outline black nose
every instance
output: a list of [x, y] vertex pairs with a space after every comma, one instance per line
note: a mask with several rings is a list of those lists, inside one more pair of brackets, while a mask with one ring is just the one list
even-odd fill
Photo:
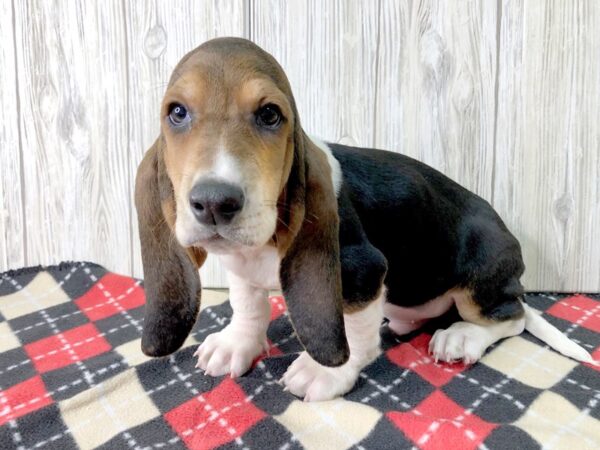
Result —
[[228, 224], [243, 207], [244, 203], [244, 196], [243, 192], [239, 187], [229, 184], [216, 181], [206, 181], [198, 183], [194, 186], [190, 193], [189, 198], [191, 208], [196, 218], [200, 223], [208, 225]]

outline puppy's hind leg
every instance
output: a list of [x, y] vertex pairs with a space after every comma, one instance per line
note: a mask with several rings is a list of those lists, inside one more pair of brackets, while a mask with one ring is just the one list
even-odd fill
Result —
[[451, 362], [461, 361], [467, 364], [471, 364], [479, 360], [487, 348], [502, 338], [510, 337], [522, 333], [525, 327], [525, 319], [522, 312], [523, 308], [519, 298], [510, 299], [511, 304], [509, 309], [514, 309], [509, 316], [493, 319], [483, 315], [480, 307], [473, 299], [471, 291], [467, 289], [457, 289], [452, 292], [454, 301], [460, 315], [464, 320], [452, 324], [448, 329], [435, 331], [429, 345], [429, 350], [436, 360]]

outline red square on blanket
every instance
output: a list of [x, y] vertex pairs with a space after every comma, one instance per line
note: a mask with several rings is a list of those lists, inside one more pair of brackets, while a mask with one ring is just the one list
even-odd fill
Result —
[[105, 352], [111, 350], [110, 344], [102, 337], [97, 329], [93, 324], [90, 323], [29, 344], [24, 346], [24, 348], [38, 372], [42, 373], [70, 365], [77, 361], [85, 360]]
[[165, 419], [178, 434], [189, 448], [200, 449], [211, 449], [231, 441], [241, 436], [250, 428], [266, 416], [263, 411], [254, 406], [242, 389], [231, 378], [225, 378], [223, 382], [210, 392], [202, 394], [186, 402], [165, 414]]
[[129, 310], [143, 305], [145, 301], [144, 291], [134, 279], [110, 273], [103, 276], [86, 294], [74, 301], [77, 305], [88, 318], [93, 321], [99, 320], [114, 315], [123, 310]]
[[566, 320], [572, 323], [577, 323], [581, 326], [596, 332], [600, 332], [600, 310], [598, 302], [583, 295], [576, 295], [563, 299], [555, 304], [546, 311], [547, 313]]
[[36, 376], [3, 391], [0, 394], [0, 425], [2, 425], [10, 420], [20, 417], [45, 406], [52, 403], [52, 398], [47, 392], [44, 384], [40, 376]]
[[271, 305], [271, 315], [270, 320], [273, 321], [282, 315], [286, 310], [286, 305], [283, 296], [274, 296], [269, 298]]
[[472, 414], [468, 414], [463, 408], [454, 402], [443, 393], [436, 390], [427, 398], [423, 401], [411, 412], [402, 412], [392, 411], [387, 413], [387, 417], [412, 440], [422, 449], [468, 450], [477, 448], [487, 437], [496, 426], [483, 420]]
[[410, 369], [435, 386], [439, 387], [446, 384], [457, 374], [465, 370], [465, 365], [461, 363], [453, 363], [455, 364], [443, 363], [435, 364], [433, 358], [428, 351], [428, 347], [431, 336], [427, 334], [423, 333], [409, 341], [396, 346], [387, 351], [386, 355], [390, 361], [401, 367]]

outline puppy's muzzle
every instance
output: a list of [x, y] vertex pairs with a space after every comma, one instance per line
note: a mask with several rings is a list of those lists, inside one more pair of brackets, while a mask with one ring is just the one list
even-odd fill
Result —
[[195, 185], [191, 191], [189, 197], [190, 206], [193, 213], [198, 222], [205, 225], [225, 225], [231, 222], [236, 215], [241, 211], [244, 205], [245, 197], [242, 189], [234, 185], [229, 184], [216, 181], [204, 181]]

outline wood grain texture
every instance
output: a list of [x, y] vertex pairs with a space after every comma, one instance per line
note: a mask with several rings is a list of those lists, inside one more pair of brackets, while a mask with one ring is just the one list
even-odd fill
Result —
[[12, 4], [10, 1], [1, 1], [0, 6], [0, 39], [2, 43], [0, 47], [0, 66], [2, 73], [0, 77], [0, 140], [0, 162], [1, 166], [0, 179], [0, 271], [13, 267], [18, 267], [25, 264], [25, 257], [26, 245], [23, 227], [23, 195], [21, 183], [21, 155], [19, 129], [19, 100], [16, 89], [17, 83]]
[[492, 187], [494, 132], [495, 121], [496, 41], [497, 2], [451, 1], [422, 0], [411, 2], [381, 2], [379, 39], [376, 109], [372, 125], [375, 131], [374, 146], [396, 151], [416, 158], [436, 168], [486, 199], [491, 201]]
[[378, 33], [378, 2], [365, 2], [354, 0], [283, 2], [274, 0], [270, 1], [251, 2], [250, 19], [252, 40], [269, 52], [278, 60], [289, 78], [296, 100], [302, 124], [307, 131], [328, 140], [353, 145], [371, 145], [374, 139], [373, 119], [376, 88], [376, 57]]
[[600, 3], [587, 1], [547, 2], [503, 1], [502, 7], [495, 175], [493, 203], [522, 243], [527, 268], [524, 281], [527, 288], [536, 289], [593, 291], [600, 290], [600, 157]]
[[[155, 2], [125, 2], [127, 22], [128, 76], [127, 108], [130, 112], [128, 149], [130, 153], [128, 168], [131, 189], [128, 193], [131, 205], [133, 205], [133, 183], [138, 165], [144, 153], [159, 135], [159, 115], [162, 98], [173, 69], [184, 55], [208, 39], [220, 36], [244, 36], [245, 26], [243, 0], [214, 0], [198, 2], [183, 1]], [[219, 287], [226, 286], [226, 278], [215, 257], [209, 256], [201, 271], [203, 286], [208, 287]], [[138, 277], [143, 277], [137, 220], [133, 206], [130, 211], [133, 217], [130, 236], [132, 247], [131, 258], [132, 262], [131, 273]]]
[[[136, 217], [132, 201], [134, 176], [142, 155], [159, 133], [159, 104], [173, 67], [185, 53], [211, 37], [230, 35], [250, 37], [277, 58], [290, 78], [304, 127], [312, 133], [335, 142], [385, 148], [421, 159], [492, 202], [522, 243], [527, 269], [524, 280], [527, 289], [600, 291], [600, 70], [600, 4], [583, 0], [536, 2], [504, 0], [494, 2], [414, 0], [370, 1], [187, 0], [139, 2], [62, 0], [0, 1], [0, 171], [0, 270], [68, 259], [90, 259], [118, 272], [142, 276]], [[227, 283], [216, 261], [209, 259], [202, 272], [204, 286], [220, 287]]]
[[107, 265], [114, 271], [129, 273], [131, 266], [130, 220], [128, 194], [131, 182], [128, 175], [128, 154], [124, 145], [127, 141], [127, 109], [122, 106], [122, 99], [126, 98], [126, 75], [125, 30], [121, 2], [72, 2], [67, 0], [51, 2], [41, 1], [14, 2], [17, 58], [18, 92], [21, 107], [19, 121], [22, 139], [23, 183], [25, 190], [25, 230], [28, 242], [26, 258], [27, 264], [52, 263], [67, 259], [94, 260]]

